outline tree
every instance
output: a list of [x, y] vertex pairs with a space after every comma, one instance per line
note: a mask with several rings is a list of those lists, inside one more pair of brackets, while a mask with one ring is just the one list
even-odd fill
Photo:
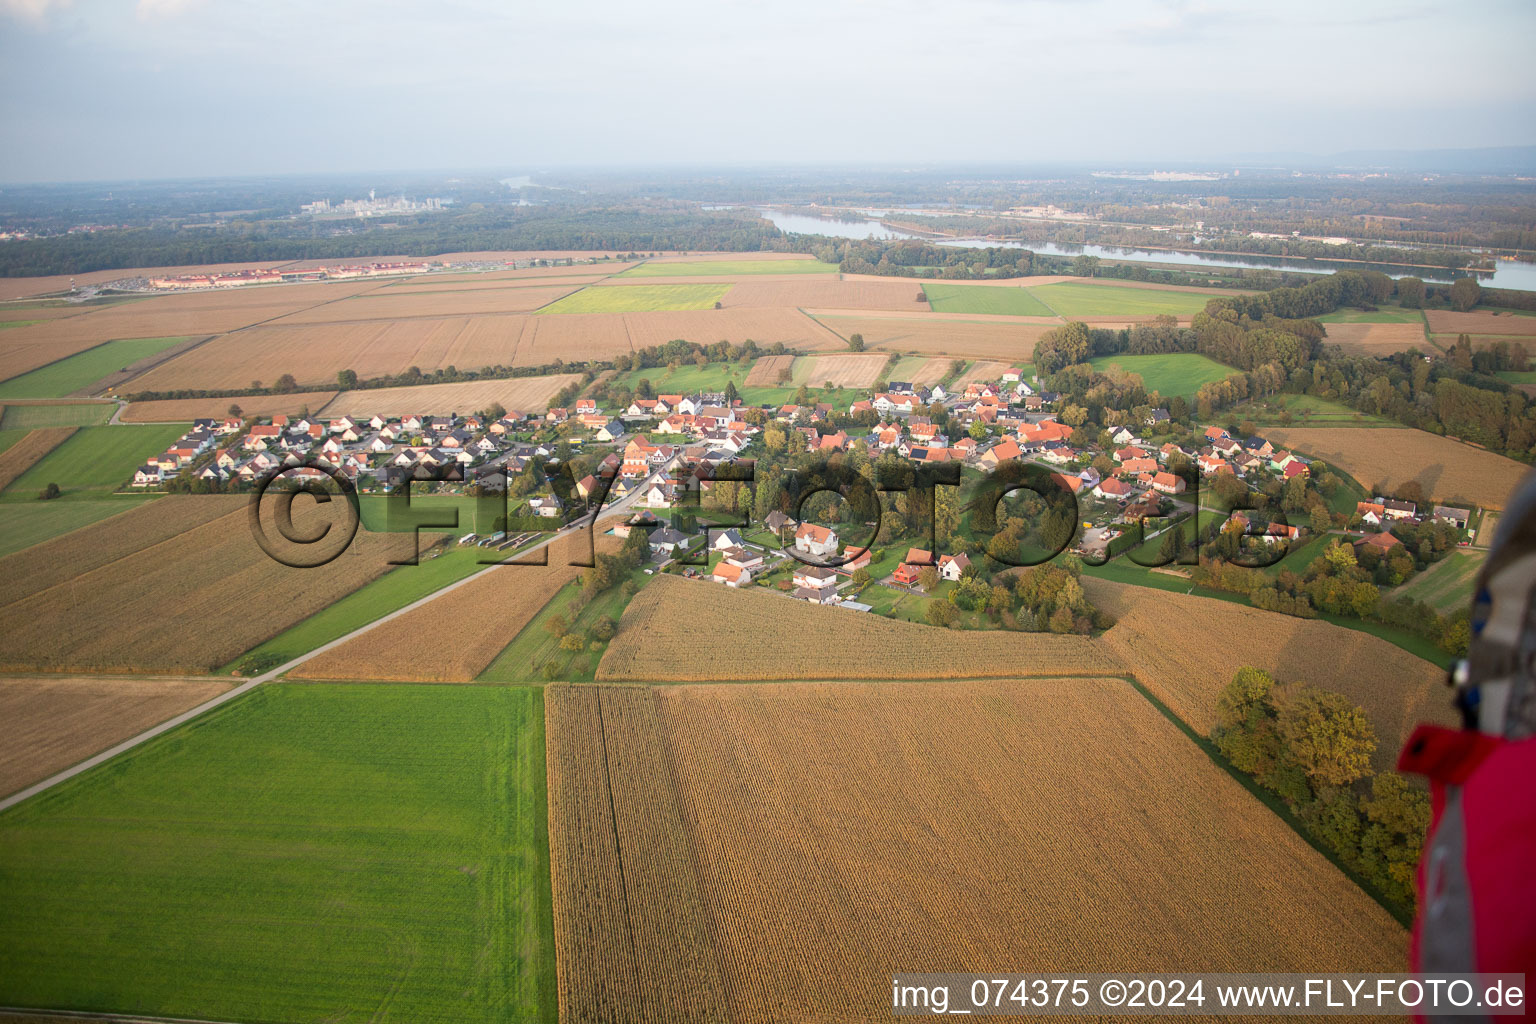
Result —
[[227, 413], [229, 417], [239, 418], [243, 416], [243, 409], [237, 403], [233, 403], [227, 408]]
[[280, 376], [274, 385], [274, 390], [280, 393], [290, 393], [297, 390], [297, 382], [293, 375], [285, 373]]
[[591, 627], [590, 633], [591, 639], [596, 642], [607, 642], [615, 636], [617, 631], [617, 622], [609, 616], [602, 616]]
[[1277, 724], [1287, 761], [1303, 771], [1310, 781], [1327, 786], [1345, 786], [1371, 773], [1370, 758], [1377, 745], [1373, 730], [1363, 711], [1341, 694], [1305, 686], [1280, 705]]
[[569, 632], [561, 637], [560, 642], [561, 649], [574, 652], [580, 652], [586, 649], [586, 642], [584, 638], [578, 634], [573, 632]]
[[49, 482], [39, 494], [39, 500], [51, 500], [60, 496], [61, 491], [59, 485], [53, 482]]
[[959, 615], [958, 609], [947, 601], [934, 600], [930, 603], [925, 613], [925, 617], [930, 624], [941, 627], [950, 625], [956, 621]]
[[988, 436], [988, 429], [986, 423], [979, 418], [973, 420], [968, 430], [968, 436], [977, 441], [985, 440]]
[[559, 614], [554, 614], [546, 623], [545, 628], [548, 633], [555, 637], [563, 637], [568, 633], [569, 627], [565, 618]]
[[343, 390], [347, 390], [356, 388], [358, 381], [358, 375], [353, 369], [343, 369], [337, 373], [337, 380], [339, 388]]
[[724, 393], [729, 404], [734, 405], [741, 397], [734, 381], [728, 381]]
[[861, 568], [854, 571], [851, 578], [852, 584], [856, 590], [861, 590], [871, 582], [871, 576], [867, 568]]
[[850, 335], [847, 342], [850, 350], [854, 352], [862, 352], [865, 348], [865, 342], [861, 333], [855, 333]]
[[1424, 282], [1420, 279], [1415, 277], [1406, 277], [1397, 280], [1397, 291], [1400, 304], [1405, 308], [1422, 308], [1425, 292]]
[[1450, 300], [1455, 310], [1465, 312], [1477, 305], [1481, 298], [1482, 287], [1474, 278], [1464, 277], [1456, 280], [1450, 288]]
[[939, 581], [939, 576], [936, 568], [932, 566], [925, 566], [918, 572], [918, 586], [926, 592], [931, 593], [937, 588]]

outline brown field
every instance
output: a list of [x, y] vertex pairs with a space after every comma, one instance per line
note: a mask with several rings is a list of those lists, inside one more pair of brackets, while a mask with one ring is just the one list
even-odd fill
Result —
[[1377, 734], [1378, 746], [1373, 760], [1378, 770], [1390, 767], [1415, 724], [1428, 720], [1454, 725], [1444, 670], [1374, 636], [1317, 620], [1305, 620], [1226, 601], [1098, 580], [1083, 576], [1084, 587], [1096, 606], [1118, 620], [1100, 641], [1117, 653], [1141, 682], [1198, 733], [1207, 734], [1216, 722], [1216, 699], [1240, 666], [1260, 666], [1280, 681], [1305, 683], [1341, 693], [1364, 709]]
[[1326, 342], [1337, 344], [1348, 354], [1368, 356], [1386, 356], [1416, 347], [1425, 353], [1434, 349], [1425, 335], [1422, 324], [1331, 323], [1326, 325]]
[[833, 307], [855, 309], [930, 311], [927, 300], [917, 301], [923, 290], [917, 280], [870, 279], [857, 281], [841, 281], [830, 275], [801, 275], [796, 279], [740, 279], [721, 300], [726, 308], [745, 307]]
[[911, 374], [911, 383], [921, 386], [931, 386], [938, 383], [942, 378], [948, 374], [950, 367], [950, 360], [939, 358], [933, 358], [925, 361], [923, 365], [918, 368], [916, 372]]
[[677, 338], [708, 345], [723, 340], [739, 343], [751, 339], [764, 347], [780, 342], [802, 351], [819, 351], [846, 349], [846, 342], [813, 319], [794, 309], [727, 309], [720, 310], [661, 311], [623, 314], [629, 338], [635, 350], [660, 345]]
[[795, 355], [780, 355], [759, 357], [745, 379], [744, 385], [754, 387], [772, 387], [778, 385], [781, 372], [791, 370]]
[[[158, 519], [181, 518], [184, 506], [164, 498], [0, 560], [0, 573], [10, 575], [52, 557], [22, 588], [9, 588], [0, 611], [0, 671], [194, 673], [209, 672], [389, 570], [388, 559], [403, 554], [407, 535], [358, 531], [354, 546], [321, 570], [287, 568], [264, 553], [253, 538], [244, 498], [184, 497], [180, 502], [225, 509], [227, 514], [169, 533]], [[344, 502], [322, 506], [302, 498], [293, 505], [295, 527], [302, 533], [313, 532], [327, 513], [341, 514]], [[269, 533], [275, 534], [269, 503], [265, 517]], [[199, 508], [186, 514], [187, 521], [208, 513]]]
[[442, 291], [385, 291], [331, 303], [292, 314], [274, 322], [279, 326], [298, 324], [342, 323], [427, 317], [469, 316], [533, 311], [575, 291], [580, 285], [567, 284], [544, 287], [511, 287]]
[[869, 348], [935, 356], [965, 356], [1013, 361], [1030, 360], [1038, 337], [1054, 327], [1052, 323], [1015, 323], [958, 321], [931, 319], [899, 319], [884, 317], [857, 317], [825, 316], [820, 321], [844, 338], [854, 333], [862, 334]]
[[560, 358], [569, 361], [606, 360], [632, 351], [625, 314], [606, 313], [602, 314], [568, 314], [545, 317], [527, 316], [511, 365], [544, 366]]
[[96, 271], [70, 275], [55, 275], [44, 277], [28, 277], [0, 278], [0, 301], [5, 301], [69, 291], [72, 281], [78, 286], [95, 285], [126, 278], [208, 272], [229, 272], [241, 270], [264, 269], [286, 265], [286, 260], [261, 262], [171, 267], [137, 268]]
[[401, 416], [412, 413], [454, 412], [463, 413], [489, 408], [493, 403], [499, 403], [507, 410], [543, 412], [548, 406], [550, 398], [564, 386], [582, 379], [576, 373], [543, 376], [346, 391], [323, 409], [323, 415], [329, 419], [345, 415], [366, 416]]
[[79, 428], [71, 427], [33, 429], [10, 447], [0, 454], [0, 492], [14, 481], [72, 435]]
[[247, 387], [254, 379], [270, 384], [283, 373], [292, 373], [302, 386], [334, 386], [337, 372], [351, 368], [363, 379], [399, 373], [414, 365], [426, 371], [450, 365], [471, 369], [498, 364], [511, 365], [527, 317], [513, 314], [472, 318], [416, 319], [333, 325], [262, 326], [219, 337], [146, 373], [132, 383], [132, 389], [164, 391], [186, 388], [231, 389]]
[[[534, 278], [508, 277], [500, 273], [434, 278], [423, 280], [402, 281], [374, 293], [381, 298], [402, 295], [440, 295], [465, 291], [510, 290], [532, 290], [567, 285], [579, 287], [593, 283], [594, 278], [606, 277], [612, 271], [602, 270], [582, 276], [579, 272], [582, 268], [559, 268], [563, 273]], [[552, 270], [557, 268], [535, 268], [542, 270]]]
[[8, 795], [49, 776], [229, 689], [232, 683], [216, 679], [146, 679], [94, 677], [44, 677], [24, 676], [0, 678], [0, 721], [5, 721], [5, 743], [0, 750], [0, 795]]
[[1279, 444], [1338, 465], [1374, 494], [1388, 494], [1410, 480], [1417, 480], [1429, 497], [1441, 502], [1471, 502], [1483, 507], [1502, 510], [1517, 484], [1532, 467], [1485, 450], [1412, 428], [1373, 428], [1367, 437], [1350, 428], [1272, 428], [1265, 435]]
[[1514, 314], [1483, 311], [1473, 312], [1459, 312], [1440, 310], [1432, 310], [1425, 313], [1431, 332], [1437, 334], [1452, 334], [1513, 335], [1536, 336], [1536, 317]]
[[1498, 529], [1500, 518], [1500, 514], [1490, 512], [1484, 514], [1475, 537], [1475, 545], [1481, 547], [1491, 547]]
[[[903, 311], [885, 311], [810, 307], [804, 311], [815, 318], [872, 318], [921, 321], [1017, 325], [1043, 324], [1049, 326], [1059, 326], [1067, 322], [1064, 318], [1053, 316], [1019, 316], [1000, 314]], [[1078, 318], [1090, 323], [1092, 318]]]
[[199, 418], [221, 418], [227, 416], [230, 405], [239, 405], [245, 418], [266, 418], [280, 414], [295, 416], [307, 410], [311, 413], [317, 412], [339, 394], [336, 390], [326, 391], [299, 392], [282, 395], [254, 395], [209, 399], [176, 399], [129, 403], [123, 410], [120, 419], [128, 423], [159, 422], [184, 422]]
[[0, 380], [112, 340], [157, 337], [190, 337], [222, 334], [377, 287], [379, 282], [343, 282], [339, 283], [266, 287], [237, 291], [175, 294], [137, 299], [50, 322], [6, 330], [0, 357]]
[[[549, 566], [514, 565], [491, 568], [451, 592], [308, 661], [286, 674], [293, 679], [365, 679], [413, 682], [472, 682], [565, 583], [583, 573], [582, 568], [565, 564], [574, 556], [587, 556], [585, 532], [558, 540], [547, 549]], [[597, 538], [597, 552], [616, 550], [620, 543], [610, 535]]]
[[986, 971], [1017, 963], [1042, 971], [1393, 971], [1405, 968], [1407, 935], [1394, 920], [1284, 823], [1217, 767], [1125, 681], [1077, 678], [987, 682], [636, 687], [551, 687], [545, 692], [551, 867], [561, 1019], [574, 1022], [679, 1020], [864, 1022], [889, 1016], [892, 972]]
[[811, 357], [809, 368], [804, 376], [809, 385], [819, 387], [828, 382], [835, 386], [867, 388], [877, 380], [888, 362], [885, 355], [865, 354], [847, 354], [843, 355], [826, 355]]
[[963, 389], [967, 385], [973, 382], [997, 382], [1005, 371], [1013, 368], [1016, 364], [1008, 362], [982, 360], [973, 363], [956, 379], [955, 386]]
[[661, 575], [633, 598], [597, 670], [597, 679], [613, 681], [826, 679], [918, 679], [1120, 673], [1126, 669], [1107, 647], [1085, 637], [991, 631], [953, 631], [834, 608], [815, 607], [762, 589], [737, 590]]

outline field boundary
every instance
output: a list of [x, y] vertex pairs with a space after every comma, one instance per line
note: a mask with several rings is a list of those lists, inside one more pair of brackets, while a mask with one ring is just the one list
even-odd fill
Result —
[[160, 365], [213, 339], [218, 335], [211, 334], [200, 336], [194, 336], [135, 362], [86, 386], [71, 392], [65, 397], [93, 397], [99, 392], [118, 387]]

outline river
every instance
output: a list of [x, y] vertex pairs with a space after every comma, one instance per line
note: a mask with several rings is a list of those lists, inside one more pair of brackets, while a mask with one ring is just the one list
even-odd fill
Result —
[[[1427, 281], [1446, 283], [1465, 275], [1441, 269], [1260, 255], [1237, 255], [1110, 246], [1007, 241], [979, 238], [929, 240], [945, 246], [973, 248], [1024, 248], [1040, 254], [1064, 257], [1086, 255], [1111, 260], [1194, 267], [1266, 269], [1308, 273], [1331, 273], [1346, 269], [1375, 269], [1394, 277], [1417, 276]], [[762, 208], [759, 212], [783, 231], [855, 239], [916, 239], [924, 236], [892, 229], [873, 219], [847, 221]], [[1493, 272], [1476, 272], [1476, 278], [1483, 286], [1536, 291], [1536, 263], [1499, 259]]]

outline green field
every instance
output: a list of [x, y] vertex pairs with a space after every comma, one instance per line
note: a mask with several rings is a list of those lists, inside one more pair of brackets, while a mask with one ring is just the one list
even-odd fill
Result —
[[1147, 391], [1159, 391], [1166, 398], [1179, 395], [1192, 399], [1199, 387], [1205, 383], [1221, 380], [1236, 371], [1197, 353], [1172, 353], [1156, 355], [1118, 355], [1097, 357], [1089, 361], [1096, 370], [1104, 370], [1113, 365], [1118, 365], [1127, 372], [1139, 374]]
[[1470, 606], [1474, 585], [1486, 555], [1480, 551], [1456, 550], [1411, 578], [1394, 592], [1392, 596], [1405, 596], [1426, 603], [1442, 614], [1447, 614]]
[[183, 336], [112, 341], [68, 357], [0, 383], [0, 398], [43, 398], [64, 397], [136, 362], [186, 340]]
[[[271, 655], [280, 664], [341, 637], [483, 568], [477, 559], [492, 556], [488, 550], [469, 545], [436, 555], [422, 550], [418, 565], [397, 567], [223, 666], [216, 674], [227, 675], [249, 657]], [[424, 539], [422, 545], [425, 550], [428, 542]]]
[[0, 320], [0, 329], [15, 328], [30, 326], [44, 322], [40, 320]]
[[0, 503], [0, 557], [9, 554], [136, 507], [145, 499], [125, 498], [64, 502], [53, 501], [9, 502]]
[[[487, 506], [494, 509], [485, 523], [476, 523], [477, 499], [465, 495], [412, 493], [409, 504], [410, 520], [423, 513], [430, 513], [433, 518], [448, 518], [442, 514], [449, 510], [458, 510], [458, 527], [422, 527], [422, 534], [449, 534], [457, 537], [472, 532], [487, 534], [491, 532], [494, 518], [503, 514], [501, 504], [493, 498]], [[376, 532], [405, 532], [412, 529], [411, 521], [393, 522], [391, 518], [389, 498], [382, 494], [359, 495], [359, 509], [364, 529]]]
[[1536, 384], [1536, 371], [1500, 371], [1495, 375], [1500, 378], [1514, 384], [1526, 384], [1524, 385]]
[[646, 262], [621, 273], [622, 277], [734, 276], [781, 274], [837, 274], [840, 266], [812, 259], [794, 260], [736, 260], [669, 262]]
[[971, 285], [925, 282], [922, 286], [933, 310], [938, 312], [1052, 317], [1054, 312], [1028, 290], [1021, 287], [986, 285]]
[[65, 498], [98, 497], [128, 484], [135, 470], [147, 458], [162, 452], [190, 428], [190, 424], [85, 426], [14, 482], [4, 493], [5, 500], [32, 500], [50, 482], [59, 484]]
[[1325, 315], [1313, 318], [1321, 323], [1397, 323], [1420, 324], [1425, 323], [1421, 310], [1396, 307], [1381, 307], [1374, 311], [1367, 311], [1352, 309], [1344, 309]]
[[[544, 679], [542, 666], [551, 661], [559, 666], [560, 673], [556, 678], [562, 681], [592, 681], [597, 665], [608, 643], [591, 641], [587, 650], [579, 653], [561, 649], [559, 640], [547, 631], [546, 624], [556, 615], [562, 615], [573, 633], [586, 635], [599, 618], [607, 617], [617, 620], [622, 614], [630, 599], [618, 585], [599, 595], [578, 612], [573, 610], [581, 591], [579, 583], [573, 582], [563, 587], [479, 676], [481, 682], [517, 682]], [[629, 576], [639, 585], [652, 578], [644, 575], [643, 570], [633, 570]]]
[[7, 895], [0, 908], [0, 1004], [219, 1020], [365, 1022], [392, 1021], [519, 1022], [557, 1019], [548, 857], [542, 691], [516, 687], [271, 684], [0, 815], [0, 873]]
[[539, 310], [539, 314], [593, 313], [612, 313], [712, 309], [730, 288], [730, 284], [664, 284], [660, 285], [588, 286]]
[[634, 391], [640, 380], [648, 380], [654, 394], [694, 394], [704, 391], [724, 391], [728, 382], [734, 382], [739, 390], [743, 388], [745, 380], [751, 369], [751, 363], [709, 363], [702, 367], [690, 362], [680, 364], [675, 372], [664, 366], [648, 367], [618, 375], [613, 382]]
[[1027, 289], [1031, 294], [1049, 307], [1050, 312], [1067, 318], [1078, 317], [1143, 316], [1162, 314], [1188, 317], [1204, 309], [1211, 296], [1205, 294], [1167, 289], [1147, 289], [1074, 282], [1062, 282]]
[[56, 405], [6, 405], [0, 428], [26, 430], [49, 427], [72, 426], [85, 426], [105, 423], [110, 417], [113, 406], [107, 403], [72, 403]]
[[0, 429], [0, 453], [2, 453], [29, 433], [28, 429]]

